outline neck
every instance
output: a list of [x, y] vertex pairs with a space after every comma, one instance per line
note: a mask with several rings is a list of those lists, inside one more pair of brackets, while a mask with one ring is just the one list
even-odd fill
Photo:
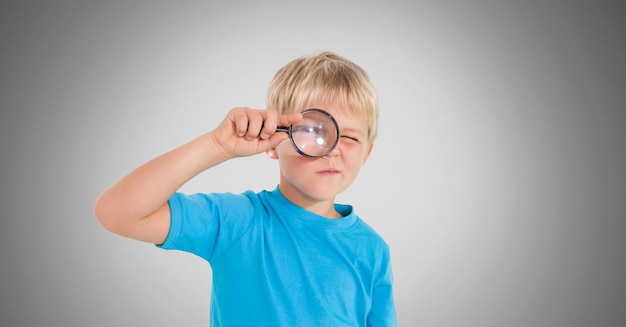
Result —
[[312, 198], [296, 190], [292, 187], [285, 183], [280, 183], [279, 188], [280, 192], [287, 200], [306, 210], [314, 213], [320, 216], [331, 219], [335, 219], [343, 217], [335, 210], [334, 203], [334, 197], [329, 199], [318, 199]]

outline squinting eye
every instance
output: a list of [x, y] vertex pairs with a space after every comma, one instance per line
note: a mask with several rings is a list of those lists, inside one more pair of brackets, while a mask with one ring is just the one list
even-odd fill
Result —
[[343, 135], [341, 137], [349, 141], [349, 142], [353, 142], [360, 143], [359, 139], [358, 139], [354, 137]]

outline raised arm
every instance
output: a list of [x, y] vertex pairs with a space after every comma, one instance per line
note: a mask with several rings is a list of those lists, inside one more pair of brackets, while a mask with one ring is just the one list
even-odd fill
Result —
[[163, 243], [168, 235], [170, 223], [170, 213], [167, 201], [182, 185], [201, 172], [232, 158], [258, 154], [276, 146], [288, 136], [284, 133], [276, 133], [276, 126], [281, 125], [290, 125], [301, 119], [301, 115], [278, 116], [274, 110], [256, 110], [248, 108], [233, 108], [217, 128], [189, 142], [146, 163], [131, 172], [106, 190], [97, 200], [94, 209], [95, 216], [104, 227], [114, 233], [137, 240], [158, 244]]

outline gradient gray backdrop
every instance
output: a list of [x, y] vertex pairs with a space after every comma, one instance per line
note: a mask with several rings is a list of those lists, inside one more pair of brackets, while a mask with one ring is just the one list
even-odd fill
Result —
[[[276, 70], [296, 57], [320, 50], [332, 50], [353, 60], [368, 71], [379, 93], [382, 112], [380, 136], [371, 158], [354, 186], [337, 200], [354, 204], [357, 212], [387, 239], [393, 254], [396, 299], [400, 326], [626, 326], [626, 91], [626, 16], [619, 1], [220, 1], [4, 1], [0, 6], [0, 95], [1, 99], [0, 164], [2, 193], [0, 200], [0, 326], [207, 326], [211, 269], [200, 259], [185, 253], [164, 251], [107, 233], [91, 214], [94, 201], [105, 188], [138, 165], [214, 127], [233, 106], [264, 107], [266, 87]], [[207, 172], [185, 185], [183, 191], [240, 191], [275, 187], [277, 180], [277, 163], [262, 155], [233, 161]]]

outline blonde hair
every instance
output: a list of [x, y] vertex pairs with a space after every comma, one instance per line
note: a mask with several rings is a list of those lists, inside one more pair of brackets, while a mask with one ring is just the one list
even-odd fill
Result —
[[287, 114], [304, 110], [314, 102], [321, 103], [333, 103], [344, 109], [348, 113], [367, 117], [368, 125], [368, 141], [373, 144], [378, 132], [379, 106], [376, 92], [367, 74], [362, 68], [348, 60], [332, 52], [322, 52], [311, 56], [301, 57], [290, 62], [278, 71], [269, 85], [267, 95], [267, 109], [277, 110], [281, 114]]

